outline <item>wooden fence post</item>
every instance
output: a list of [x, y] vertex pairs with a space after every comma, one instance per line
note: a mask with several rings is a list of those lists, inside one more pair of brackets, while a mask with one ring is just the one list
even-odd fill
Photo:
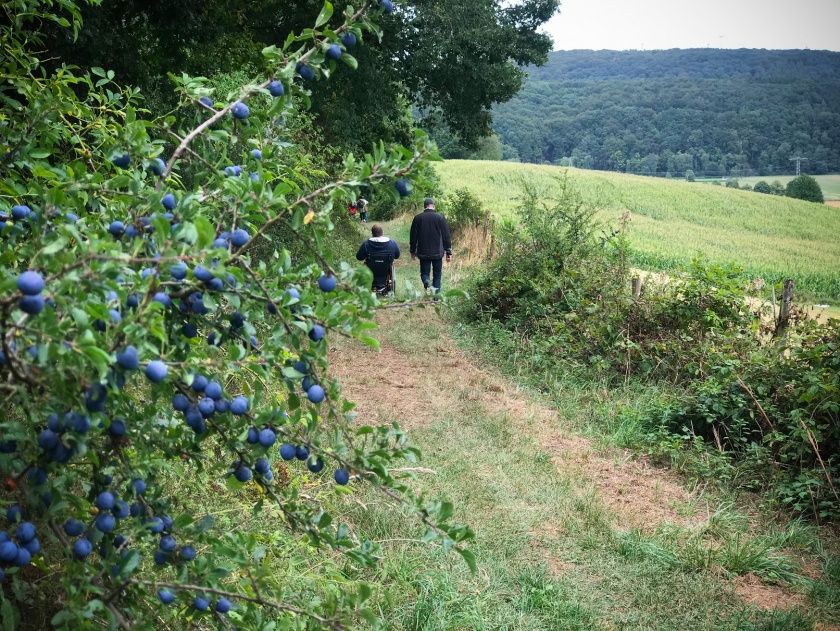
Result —
[[632, 278], [632, 294], [634, 299], [639, 299], [641, 295], [642, 289], [642, 283], [641, 278], [637, 276]]
[[783, 292], [781, 298], [781, 304], [774, 334], [776, 336], [780, 335], [788, 326], [793, 299], [794, 285], [794, 280], [788, 279], [783, 282]]

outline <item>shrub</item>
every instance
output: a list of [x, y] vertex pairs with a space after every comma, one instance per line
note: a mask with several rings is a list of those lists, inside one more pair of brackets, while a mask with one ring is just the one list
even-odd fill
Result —
[[824, 203], [824, 198], [823, 193], [816, 179], [811, 176], [803, 174], [789, 181], [785, 190], [785, 195], [794, 198], [819, 203]]
[[441, 210], [445, 215], [451, 230], [455, 234], [463, 232], [467, 227], [480, 225], [481, 222], [489, 220], [489, 212], [483, 208], [481, 201], [467, 189], [461, 188], [445, 198]]
[[565, 176], [558, 180], [553, 203], [547, 204], [539, 200], [549, 197], [526, 184], [517, 224], [509, 223], [500, 226], [498, 237], [498, 257], [475, 275], [469, 282], [472, 301], [464, 313], [467, 318], [499, 320], [509, 329], [527, 336], [540, 353], [586, 364], [601, 362], [620, 336], [621, 326], [617, 324], [624, 310], [613, 303], [630, 300], [624, 285], [628, 278], [627, 247], [621, 232], [601, 233], [601, 228], [594, 220], [595, 208], [586, 203]]
[[765, 194], [773, 194], [773, 190], [769, 184], [766, 181], [762, 180], [755, 183], [753, 190], [755, 192]]
[[696, 381], [690, 383], [680, 405], [664, 407], [650, 412], [650, 419], [662, 419], [670, 431], [677, 434], [698, 435], [738, 460], [763, 454], [759, 471], [763, 477], [761, 484], [772, 488], [775, 496], [792, 510], [824, 519], [840, 519], [840, 498], [836, 495], [840, 485], [840, 322], [834, 321], [824, 325], [809, 321], [800, 325], [790, 337], [763, 345], [753, 344], [751, 353], [738, 355], [730, 353], [712, 359]]
[[0, 29], [4, 58], [2, 195], [13, 207], [0, 216], [3, 266], [0, 276], [0, 372], [4, 411], [0, 426], [0, 471], [8, 531], [0, 533], [3, 628], [56, 626], [63, 629], [229, 627], [222, 614], [233, 606], [236, 628], [343, 627], [376, 618], [364, 605], [370, 589], [350, 579], [318, 593], [291, 588], [274, 577], [261, 541], [247, 528], [218, 532], [210, 518], [185, 512], [178, 470], [193, 468], [212, 480], [208, 493], [229, 493], [266, 520], [265, 506], [275, 506], [299, 546], [333, 550], [351, 569], [376, 564], [379, 546], [331, 516], [319, 485], [370, 483], [385, 499], [415, 514], [428, 530], [425, 539], [459, 551], [473, 564], [462, 544], [472, 533], [451, 522], [452, 505], [415, 495], [390, 463], [420, 457], [397, 426], [370, 427], [352, 423], [352, 408], [328, 373], [328, 339], [336, 331], [374, 344], [366, 335], [376, 305], [365, 270], [336, 261], [330, 249], [331, 209], [342, 206], [365, 185], [396, 199], [395, 179], [408, 177], [431, 149], [422, 135], [411, 148], [379, 148], [361, 160], [347, 156], [337, 179], [314, 173], [305, 154], [291, 150], [276, 121], [292, 116], [307, 94], [295, 66], [305, 60], [314, 74], [338, 71], [318, 51], [343, 33], [376, 30], [367, 8], [328, 28], [333, 6], [326, 2], [313, 31], [264, 50], [265, 76], [231, 93], [214, 96], [207, 80], [185, 76], [176, 78], [181, 108], [163, 119], [146, 120], [137, 91], [114, 84], [113, 74], [96, 67], [90, 77], [67, 67], [47, 74], [36, 57], [40, 24], [63, 20], [78, 29], [77, 6], [61, 1], [68, 17], [54, 15], [56, 2], [22, 0]]
[[785, 196], [785, 186], [778, 180], [774, 180], [770, 185], [772, 194], [780, 196]]

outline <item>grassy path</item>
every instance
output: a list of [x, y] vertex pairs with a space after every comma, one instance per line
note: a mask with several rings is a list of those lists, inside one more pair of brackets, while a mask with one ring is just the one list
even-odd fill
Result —
[[[345, 508], [345, 517], [376, 536], [388, 552], [377, 575], [368, 577], [383, 594], [377, 604], [392, 629], [813, 629], [813, 617], [838, 622], [840, 618], [832, 592], [813, 595], [814, 587], [805, 582], [783, 587], [770, 584], [774, 578], [799, 576], [798, 565], [789, 559], [814, 557], [816, 536], [804, 526], [759, 532], [753, 521], [729, 506], [710, 505], [710, 499], [686, 490], [672, 474], [651, 467], [618, 450], [601, 451], [568, 428], [574, 425], [458, 348], [445, 321], [431, 309], [408, 312], [382, 312], [379, 322], [380, 353], [344, 343], [333, 351], [333, 365], [348, 397], [358, 403], [360, 416], [373, 422], [399, 421], [426, 455], [423, 464], [434, 472], [420, 474], [422, 489], [453, 499], [459, 519], [475, 528], [479, 572], [473, 576], [459, 558], [412, 543], [419, 534], [409, 518], [367, 494]], [[401, 267], [402, 280], [417, 273], [405, 263]]]

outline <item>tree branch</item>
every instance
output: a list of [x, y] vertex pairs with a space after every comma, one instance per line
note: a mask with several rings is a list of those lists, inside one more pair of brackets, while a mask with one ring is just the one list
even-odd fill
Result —
[[136, 585], [152, 587], [154, 589], [168, 588], [178, 591], [186, 591], [210, 594], [270, 607], [285, 612], [307, 617], [318, 622], [328, 628], [337, 631], [341, 631], [346, 628], [343, 624], [335, 620], [331, 620], [296, 607], [264, 598], [252, 597], [242, 594], [214, 588], [190, 584], [184, 584], [150, 581], [139, 579], [131, 579], [131, 583]]

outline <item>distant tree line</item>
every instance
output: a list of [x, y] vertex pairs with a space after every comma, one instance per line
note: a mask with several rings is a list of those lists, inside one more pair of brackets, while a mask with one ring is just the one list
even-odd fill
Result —
[[696, 49], [660, 51], [560, 51], [552, 53], [546, 66], [529, 69], [530, 75], [520, 95], [494, 108], [494, 128], [500, 139], [503, 158], [652, 175], [728, 177], [790, 173], [792, 156], [805, 156], [807, 172], [818, 174], [840, 171], [840, 53], [802, 50], [788, 51]]
[[[824, 194], [819, 184], [815, 178], [806, 174], [802, 174], [788, 181], [786, 187], [778, 179], [771, 182], [763, 180], [757, 181], [753, 187], [748, 184], [740, 184], [737, 178], [728, 178], [725, 182], [725, 187], [750, 191], [765, 194], [790, 197], [818, 203], [825, 203]], [[696, 181], [690, 171], [686, 175], [687, 181]], [[721, 181], [715, 180], [708, 183], [720, 185]]]

